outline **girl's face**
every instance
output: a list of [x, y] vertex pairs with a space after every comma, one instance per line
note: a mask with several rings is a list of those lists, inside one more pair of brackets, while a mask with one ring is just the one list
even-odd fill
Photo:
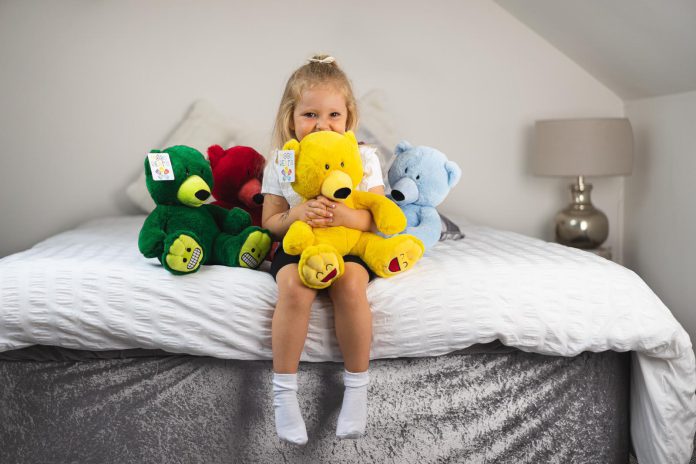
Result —
[[296, 139], [300, 141], [308, 134], [319, 131], [333, 131], [342, 134], [346, 132], [347, 116], [347, 108], [345, 98], [341, 92], [330, 86], [322, 86], [304, 90], [294, 111], [290, 128], [294, 131]]

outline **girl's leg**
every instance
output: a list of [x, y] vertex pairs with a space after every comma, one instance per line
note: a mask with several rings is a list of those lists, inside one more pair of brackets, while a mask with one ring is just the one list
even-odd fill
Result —
[[295, 444], [305, 444], [307, 440], [306, 428], [297, 402], [297, 371], [307, 332], [312, 302], [316, 296], [316, 291], [306, 287], [301, 283], [296, 264], [288, 264], [280, 269], [276, 276], [278, 287], [278, 302], [273, 317], [272, 325], [273, 375], [273, 392], [276, 429], [280, 439]]
[[272, 335], [273, 369], [275, 373], [292, 374], [297, 372], [300, 358], [307, 334], [312, 303], [316, 297], [317, 291], [304, 286], [300, 280], [297, 264], [288, 264], [280, 269], [276, 276], [278, 288], [278, 300], [272, 320]]
[[369, 365], [369, 358], [372, 335], [372, 316], [366, 294], [369, 277], [367, 270], [360, 264], [352, 262], [345, 262], [345, 274], [329, 288], [329, 294], [333, 303], [336, 334], [343, 356], [345, 369], [351, 372], [362, 372], [367, 370]]
[[345, 274], [330, 287], [329, 293], [334, 305], [334, 315], [337, 338], [344, 358], [344, 383], [346, 387], [341, 411], [339, 415], [336, 434], [341, 438], [358, 438], [364, 434], [367, 420], [367, 397], [369, 357], [372, 333], [372, 317], [366, 293], [369, 276], [365, 268], [355, 262], [345, 262]]

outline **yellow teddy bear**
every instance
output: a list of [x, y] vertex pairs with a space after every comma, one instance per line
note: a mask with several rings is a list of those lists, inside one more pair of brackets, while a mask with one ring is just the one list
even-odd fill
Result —
[[[355, 209], [369, 210], [379, 231], [387, 235], [397, 234], [406, 228], [407, 222], [403, 212], [394, 202], [380, 195], [356, 190], [363, 177], [363, 167], [355, 135], [349, 131], [344, 134], [328, 131], [310, 133], [299, 142], [293, 138], [282, 149], [295, 151], [296, 179], [292, 184], [293, 189], [306, 201], [321, 195]], [[299, 274], [303, 283], [310, 288], [320, 289], [328, 287], [344, 273], [343, 255], [358, 255], [378, 276], [389, 277], [410, 269], [420, 258], [424, 252], [424, 244], [417, 238], [407, 234], [384, 238], [376, 234], [343, 227], [313, 228], [303, 221], [297, 221], [292, 224], [283, 240], [283, 248], [289, 255], [300, 255]]]

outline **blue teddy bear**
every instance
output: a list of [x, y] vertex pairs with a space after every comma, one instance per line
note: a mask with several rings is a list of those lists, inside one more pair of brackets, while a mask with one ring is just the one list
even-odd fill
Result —
[[415, 147], [405, 141], [401, 141], [395, 149], [395, 159], [388, 172], [388, 180], [391, 187], [390, 197], [400, 206], [406, 216], [408, 225], [404, 233], [411, 234], [419, 238], [427, 249], [438, 242], [441, 234], [441, 220], [436, 208], [445, 198], [450, 190], [459, 180], [461, 176], [461, 169], [457, 164], [450, 160], [441, 152], [431, 147], [421, 146]]

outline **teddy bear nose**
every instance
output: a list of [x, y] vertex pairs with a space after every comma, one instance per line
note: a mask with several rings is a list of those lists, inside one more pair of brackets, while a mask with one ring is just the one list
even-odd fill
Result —
[[346, 199], [351, 193], [351, 189], [346, 187], [344, 187], [339, 189], [334, 193], [334, 197], [338, 199]]
[[204, 201], [208, 199], [210, 195], [210, 192], [200, 189], [202, 190], [198, 190], [195, 194], [195, 197], [202, 201]]
[[392, 190], [391, 193], [392, 197], [397, 201], [403, 201], [405, 198], [404, 194], [398, 190]]
[[259, 193], [260, 194], [255, 194], [252, 199], [255, 203], [260, 205], [263, 204], [264, 199], [263, 195]]

